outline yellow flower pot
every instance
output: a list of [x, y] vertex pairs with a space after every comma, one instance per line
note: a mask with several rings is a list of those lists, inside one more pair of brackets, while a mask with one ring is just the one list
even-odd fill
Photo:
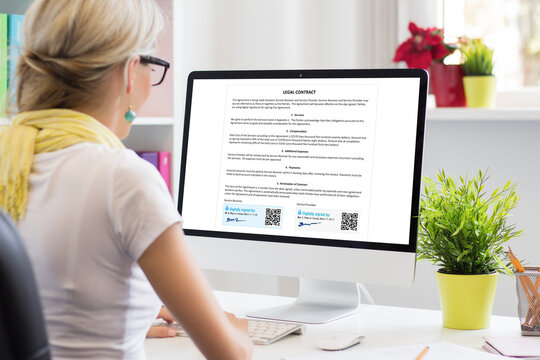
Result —
[[439, 291], [439, 295], [443, 317], [443, 326], [448, 328], [457, 329], [483, 329], [489, 327], [492, 309], [498, 276], [497, 272], [489, 274], [470, 275], [448, 274], [437, 271], [436, 276]]
[[496, 86], [496, 76], [463, 76], [463, 82], [467, 106], [467, 107], [484, 108], [491, 108], [495, 106]]

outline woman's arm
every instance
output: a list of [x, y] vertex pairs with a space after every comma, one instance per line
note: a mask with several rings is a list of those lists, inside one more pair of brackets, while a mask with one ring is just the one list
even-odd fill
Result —
[[250, 359], [252, 352], [252, 345], [245, 331], [246, 323], [235, 319], [228, 320], [225, 314], [220, 308], [205, 278], [192, 257], [186, 244], [183, 231], [178, 223], [168, 228], [150, 245], [139, 259], [139, 263], [153, 287], [171, 313], [179, 320], [206, 358], [211, 359]]

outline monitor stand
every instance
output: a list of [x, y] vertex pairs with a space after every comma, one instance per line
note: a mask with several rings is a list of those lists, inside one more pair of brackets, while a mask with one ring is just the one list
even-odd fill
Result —
[[317, 324], [326, 323], [355, 313], [360, 303], [360, 293], [356, 283], [299, 278], [299, 295], [295, 302], [286, 305], [254, 311], [247, 314], [248, 317], [304, 323], [311, 324]]

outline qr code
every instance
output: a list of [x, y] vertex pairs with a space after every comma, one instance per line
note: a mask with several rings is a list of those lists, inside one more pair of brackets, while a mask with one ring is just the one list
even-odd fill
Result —
[[265, 222], [265, 226], [281, 226], [281, 209], [279, 208], [266, 208]]
[[348, 230], [357, 231], [358, 221], [358, 213], [350, 213], [342, 212], [341, 221], [341, 230]]

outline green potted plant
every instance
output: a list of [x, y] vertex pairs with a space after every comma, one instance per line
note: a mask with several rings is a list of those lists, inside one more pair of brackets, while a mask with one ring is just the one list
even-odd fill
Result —
[[510, 212], [519, 203], [515, 185], [510, 182], [488, 194], [485, 186], [489, 176], [480, 170], [471, 180], [460, 177], [458, 183], [442, 170], [437, 173], [437, 181], [424, 177], [424, 192], [421, 198], [419, 220], [418, 245], [417, 251], [419, 259], [431, 261], [440, 267], [436, 274], [443, 317], [443, 325], [450, 328], [465, 329], [479, 329], [488, 327], [493, 303], [498, 273], [512, 274], [509, 265], [505, 243], [509, 240], [520, 235], [522, 231], [507, 223]]
[[463, 62], [462, 66], [464, 71], [463, 81], [466, 99], [468, 107], [494, 107], [495, 103], [496, 87], [496, 79], [493, 73], [493, 50], [488, 47], [481, 39], [475, 39], [464, 42], [461, 47]]

